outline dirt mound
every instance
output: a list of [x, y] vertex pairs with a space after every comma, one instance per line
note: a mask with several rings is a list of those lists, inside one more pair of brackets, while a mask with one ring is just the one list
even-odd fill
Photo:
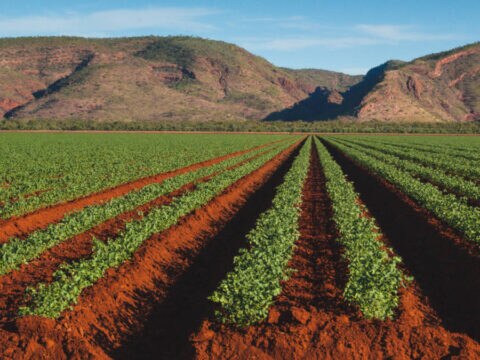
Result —
[[139, 179], [77, 199], [45, 208], [40, 209], [31, 213], [18, 217], [13, 217], [6, 220], [0, 220], [0, 244], [6, 242], [12, 237], [22, 237], [33, 231], [47, 227], [49, 224], [57, 222], [63, 218], [67, 213], [84, 208], [84, 207], [105, 202], [109, 200], [126, 194], [131, 191], [138, 189], [152, 183], [157, 183], [180, 174], [216, 164], [220, 162], [273, 144], [280, 141], [278, 141], [258, 146], [254, 148], [235, 152], [215, 158], [174, 170], [159, 174]]
[[365, 320], [356, 309], [345, 304], [342, 295], [346, 274], [346, 267], [338, 244], [335, 240], [335, 229], [329, 220], [331, 216], [331, 205], [325, 190], [325, 181], [317, 160], [313, 155], [309, 175], [304, 188], [304, 200], [301, 219], [301, 235], [291, 265], [296, 271], [284, 285], [284, 290], [272, 308], [267, 321], [259, 325], [241, 329], [219, 324], [211, 318], [205, 321], [193, 339], [197, 358], [202, 359], [341, 359], [360, 358], [364, 359], [381, 358], [403, 359], [420, 358], [436, 359], [465, 358], [480, 358], [480, 344], [468, 336], [447, 330], [416, 282], [401, 291], [401, 303], [396, 319], [383, 322]]
[[[57, 321], [33, 317], [26, 317], [7, 323], [0, 332], [0, 353], [12, 357], [28, 357], [34, 354], [39, 356], [61, 358], [108, 358], [110, 353], [124, 345], [138, 333], [154, 310], [155, 306], [167, 300], [178, 282], [209, 243], [244, 205], [251, 194], [256, 192], [299, 147], [296, 143], [263, 166], [231, 186], [221, 195], [202, 208], [184, 218], [174, 227], [149, 239], [135, 255], [133, 259], [115, 270], [112, 269], [94, 286], [84, 291], [78, 304]], [[207, 258], [210, 263], [215, 259]]]

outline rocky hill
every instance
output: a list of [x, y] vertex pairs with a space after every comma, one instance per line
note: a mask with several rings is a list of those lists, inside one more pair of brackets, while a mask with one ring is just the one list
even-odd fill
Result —
[[378, 82], [370, 93], [363, 97], [355, 114], [361, 119], [370, 119], [375, 118], [389, 120], [415, 119], [421, 121], [447, 120], [454, 121], [480, 120], [480, 44], [478, 43], [450, 51], [423, 57], [402, 65], [385, 73], [382, 80]]
[[108, 39], [94, 39], [53, 37], [0, 39], [0, 111], [5, 118], [28, 119], [93, 119], [101, 121], [118, 120], [141, 120], [150, 121], [183, 119], [194, 120], [260, 119], [275, 111], [286, 108], [307, 97], [319, 87], [332, 91], [343, 92], [362, 79], [362, 77], [314, 69], [294, 70], [277, 67], [237, 46], [223, 42], [187, 37], [152, 37]]
[[277, 67], [237, 46], [224, 42], [188, 37], [154, 37], [99, 39], [57, 37], [0, 39], [0, 113], [8, 119], [83, 119], [103, 121], [120, 120], [162, 121], [167, 120], [189, 120], [194, 121], [252, 119], [281, 120], [326, 120], [346, 116], [358, 121], [377, 120], [395, 122], [410, 122], [465, 121], [480, 120], [480, 42], [441, 53], [425, 56], [409, 62], [389, 61], [372, 69], [364, 76], [353, 76], [329, 71], [312, 69], [295, 70]]
[[410, 62], [390, 61], [370, 70], [362, 80], [344, 91], [319, 88], [308, 97], [286, 109], [270, 114], [266, 119], [273, 120], [321, 120], [330, 119], [340, 116], [352, 116], [359, 121], [374, 120], [398, 122], [414, 122], [463, 121], [480, 120], [480, 42], [445, 52], [421, 57]]

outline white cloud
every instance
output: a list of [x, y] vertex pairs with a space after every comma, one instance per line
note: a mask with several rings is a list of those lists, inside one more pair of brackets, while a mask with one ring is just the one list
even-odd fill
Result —
[[262, 26], [268, 26], [271, 28], [278, 29], [278, 28], [295, 30], [304, 31], [310, 31], [328, 28], [330, 30], [332, 26], [310, 21], [307, 17], [303, 16], [295, 15], [284, 17], [259, 17], [245, 18], [239, 19], [240, 22], [249, 23], [256, 23]]
[[330, 48], [345, 48], [363, 45], [372, 45], [380, 42], [376, 39], [365, 37], [327, 37], [323, 38], [297, 38], [265, 39], [255, 39], [239, 40], [240, 45], [252, 50], [264, 50], [287, 51], [293, 51], [320, 46]]
[[[248, 49], [255, 51], [261, 50], [284, 51], [295, 51], [308, 48], [317, 47], [323, 47], [333, 49], [349, 48], [363, 46], [389, 44], [395, 44], [399, 42], [431, 41], [452, 39], [456, 37], [451, 34], [430, 34], [418, 31], [416, 27], [408, 25], [401, 25], [385, 24], [381, 25], [361, 24], [352, 26], [336, 27], [336, 31], [340, 35], [334, 35], [328, 34], [323, 36], [319, 35], [305, 36], [305, 32], [300, 32], [301, 35], [293, 36], [262, 38], [253, 38], [237, 40], [240, 44]], [[283, 26], [277, 25], [286, 28], [291, 24], [291, 29], [300, 30], [305, 30], [315, 25], [311, 23], [306, 23], [307, 28], [295, 28], [295, 21], [283, 21]], [[328, 31], [332, 29], [327, 26], [321, 26]], [[290, 20], [295, 20], [295, 17], [291, 17]], [[274, 20], [269, 18], [269, 22]]]
[[205, 8], [161, 7], [138, 9], [117, 9], [84, 14], [74, 13], [16, 17], [10, 18], [0, 17], [0, 36], [48, 35], [80, 35], [94, 36], [100, 34], [108, 34], [112, 32], [154, 28], [168, 30], [204, 32], [215, 29], [211, 24], [202, 21], [202, 18], [214, 14], [218, 14], [217, 10]]
[[351, 67], [347, 68], [343, 68], [337, 71], [352, 75], [363, 75], [367, 73], [370, 68], [366, 67]]
[[365, 24], [356, 25], [356, 29], [364, 33], [372, 36], [390, 41], [421, 41], [444, 40], [452, 39], [454, 36], [451, 34], [431, 34], [420, 32], [416, 27], [409, 25], [403, 25], [383, 24], [379, 25]]

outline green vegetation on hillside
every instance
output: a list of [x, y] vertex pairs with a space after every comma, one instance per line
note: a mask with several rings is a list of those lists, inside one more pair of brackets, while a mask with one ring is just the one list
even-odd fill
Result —
[[[145, 37], [95, 39], [74, 37], [37, 37], [0, 39], [0, 56], [2, 63], [0, 74], [0, 114], [9, 119], [41, 121], [42, 128], [51, 118], [61, 122], [68, 118], [78, 127], [77, 119], [99, 121], [141, 121], [150, 122], [165, 121], [185, 124], [215, 119], [234, 121], [251, 120], [315, 121], [355, 117], [363, 121], [376, 120], [402, 123], [421, 122], [460, 122], [480, 120], [480, 73], [478, 67], [480, 56], [480, 43], [475, 43], [444, 52], [425, 56], [408, 62], [392, 60], [373, 68], [364, 76], [353, 76], [337, 72], [317, 69], [290, 69], [278, 67], [234, 44], [191, 36]], [[322, 129], [327, 125], [299, 125], [284, 125], [299, 131]], [[146, 128], [159, 126], [148, 124]], [[278, 124], [266, 126], [277, 128]], [[196, 129], [205, 129], [203, 124]]]
[[224, 42], [187, 36], [143, 37], [104, 39], [93, 39], [73, 37], [39, 37], [0, 39], [0, 57], [5, 60], [2, 66], [0, 86], [0, 114], [9, 119], [78, 119], [102, 121], [127, 120], [149, 121], [164, 120], [199, 121], [218, 118], [233, 120], [265, 118], [271, 112], [283, 109], [306, 97], [317, 87], [345, 90], [361, 78], [324, 70], [291, 70], [280, 68], [238, 46]]
[[164, 61], [174, 63], [186, 68], [191, 67], [195, 59], [193, 51], [189, 48], [178, 43], [177, 38], [172, 38], [169, 37], [165, 38], [158, 38], [151, 43], [144, 49], [138, 52], [137, 55], [147, 60], [153, 60]]
[[363, 122], [357, 122], [350, 120], [342, 120], [311, 122], [298, 121], [290, 122], [277, 121], [273, 122], [247, 120], [231, 121], [226, 120], [206, 121], [201, 122], [193, 121], [157, 121], [153, 122], [135, 121], [124, 121], [102, 122], [94, 120], [59, 120], [55, 119], [45, 120], [15, 120], [0, 120], [0, 130], [54, 130], [79, 131], [86, 130], [109, 131], [215, 131], [238, 132], [298, 132], [313, 133], [317, 132], [336, 133], [368, 133], [443, 134], [480, 134], [480, 122], [444, 123], [428, 123], [420, 122], [398, 123], [389, 123], [377, 121]]
[[480, 42], [476, 42], [474, 43], [473, 43], [454, 48], [449, 50], [431, 54], [415, 59], [414, 62], [417, 60], [422, 60], [426, 61], [433, 60], [438, 60], [442, 58], [453, 54], [460, 51], [464, 51], [475, 47], [480, 45]]

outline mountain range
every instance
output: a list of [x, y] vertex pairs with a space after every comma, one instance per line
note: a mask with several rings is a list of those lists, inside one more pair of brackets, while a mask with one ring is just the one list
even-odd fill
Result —
[[103, 121], [119, 120], [124, 121], [193, 120], [197, 121], [251, 119], [260, 120], [326, 120], [346, 117], [356, 121], [376, 120], [394, 122], [408, 122], [469, 121], [480, 120], [480, 42], [445, 52], [425, 56], [409, 62], [389, 61], [372, 69], [363, 76], [353, 76], [336, 72], [314, 69], [296, 70], [278, 67], [238, 46], [224, 42], [191, 37], [151, 37], [96, 39], [65, 37], [40, 37], [36, 38], [0, 38], [0, 113], [7, 119], [83, 119]]

